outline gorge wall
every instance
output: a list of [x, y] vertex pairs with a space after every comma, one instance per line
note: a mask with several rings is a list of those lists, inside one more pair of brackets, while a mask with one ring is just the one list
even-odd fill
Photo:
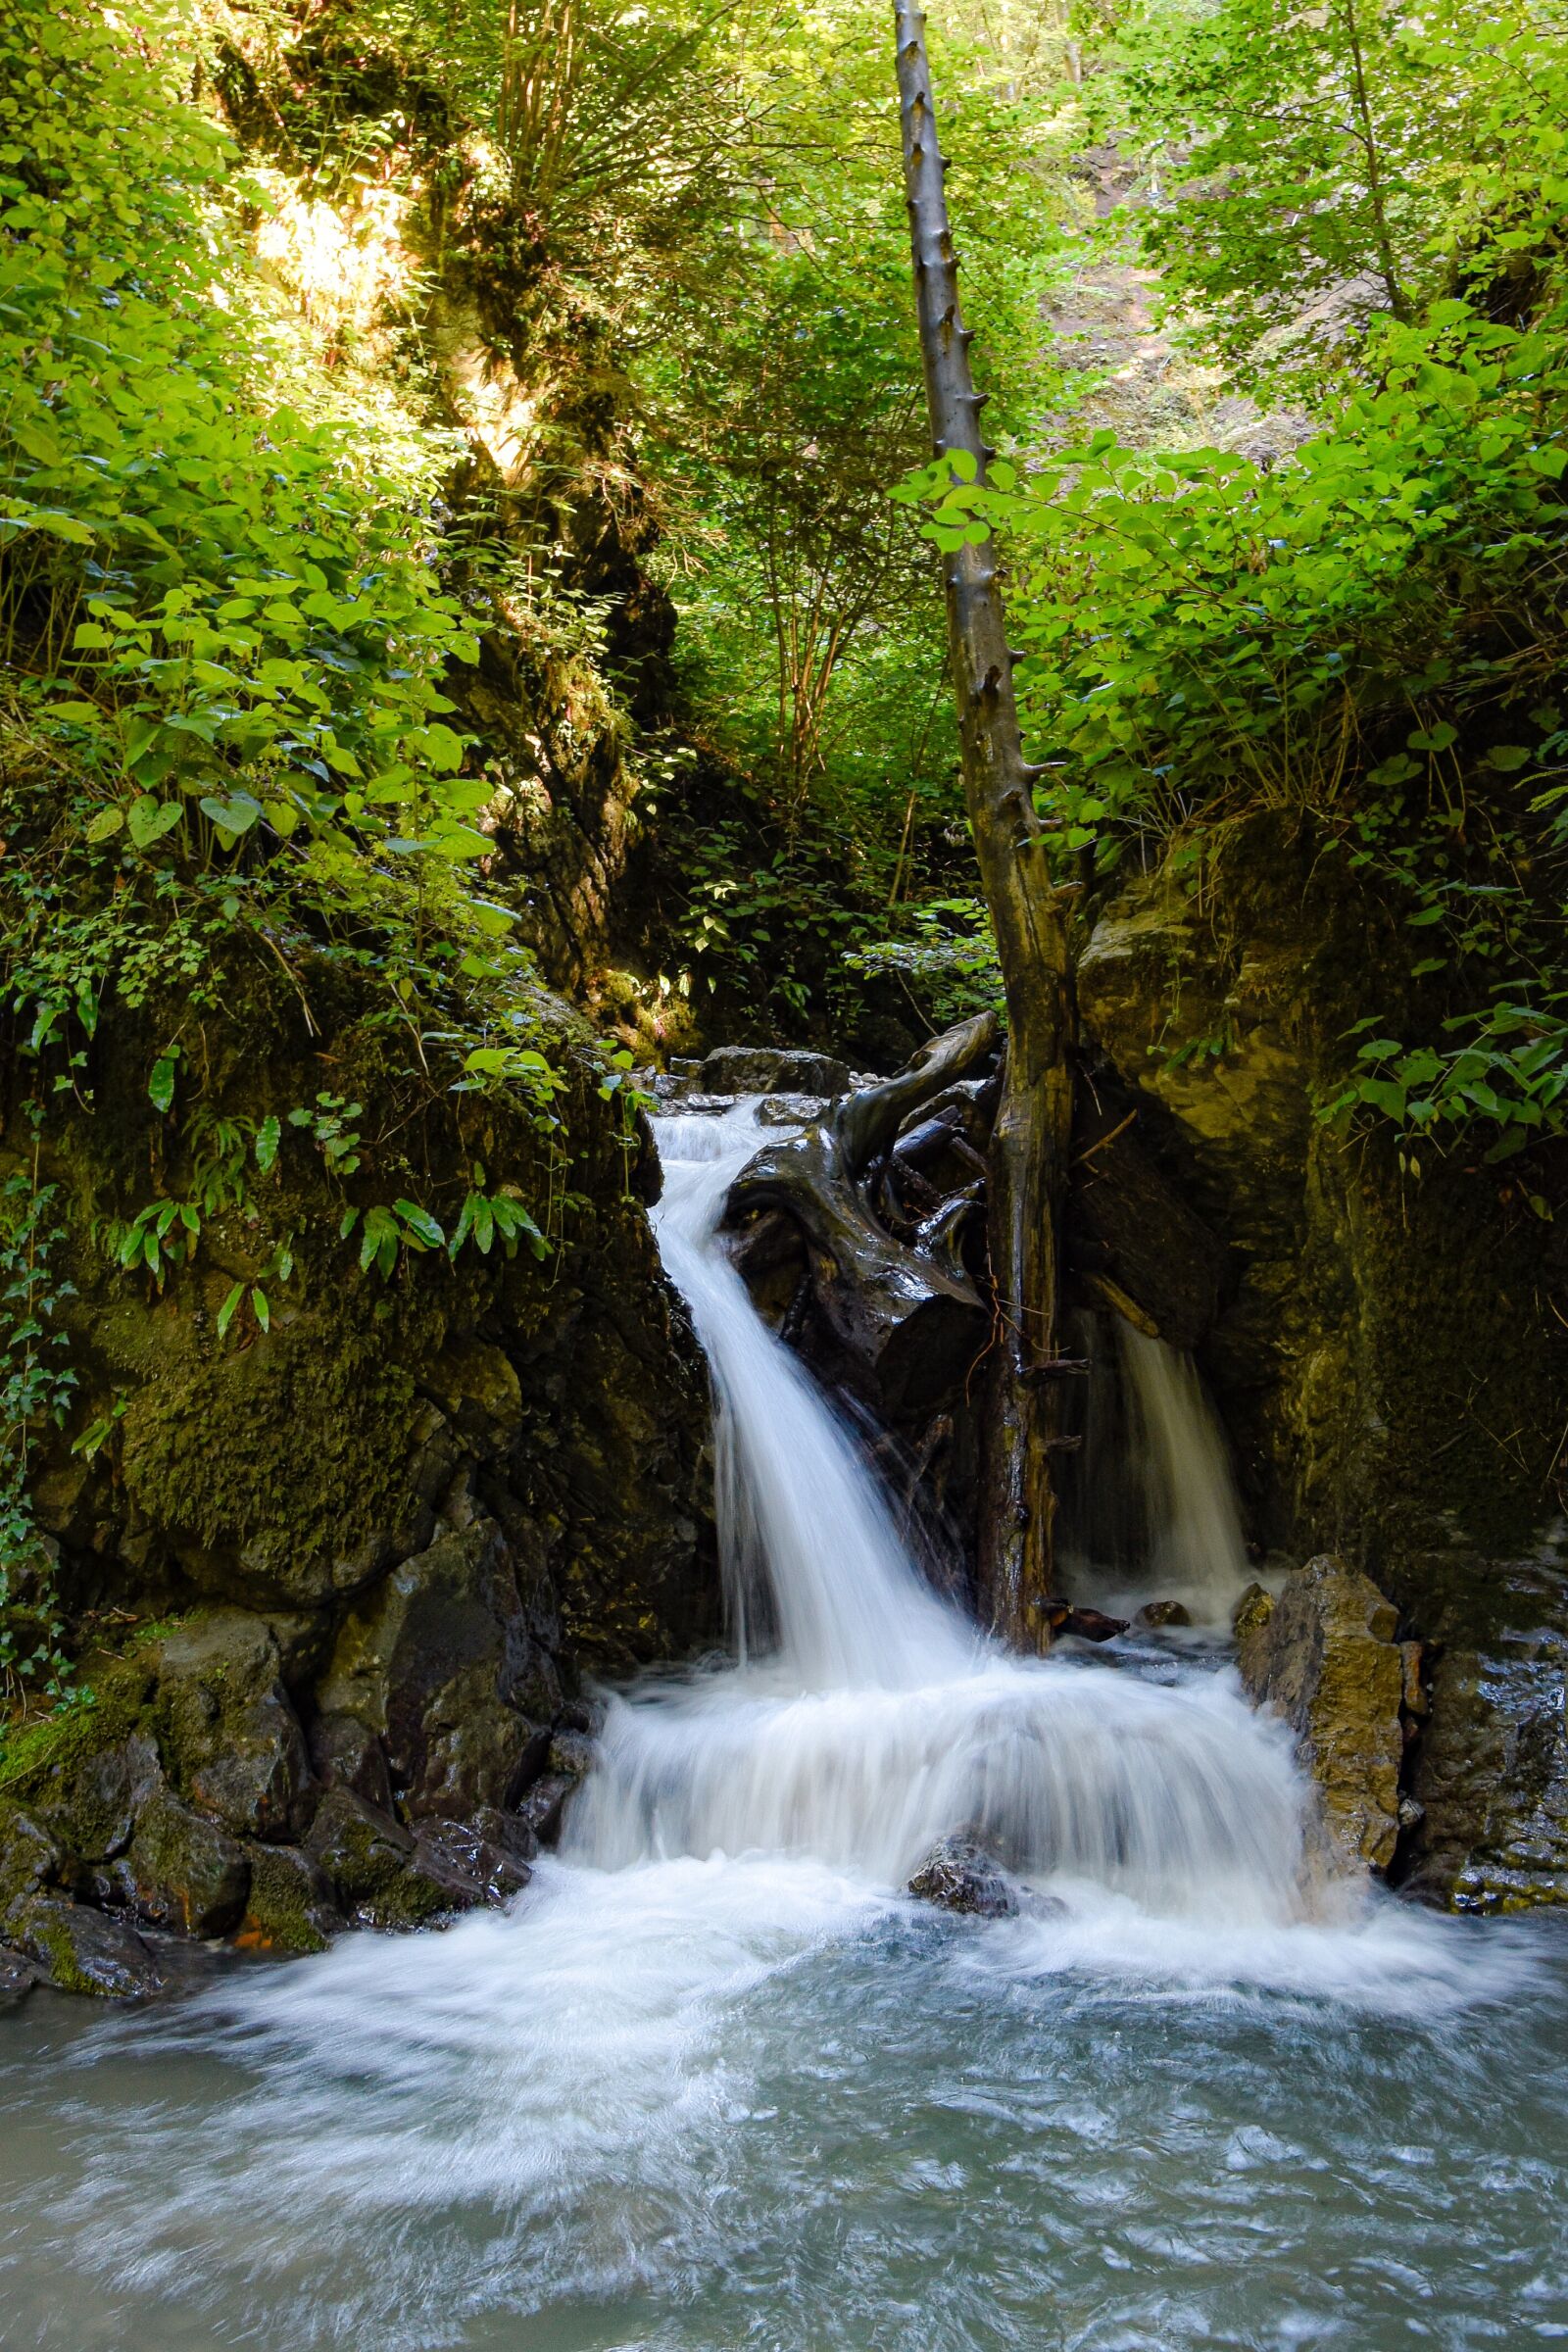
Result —
[[1101, 913], [1078, 968], [1085, 1046], [1107, 1060], [1137, 1112], [1138, 1135], [1180, 1199], [1226, 1247], [1227, 1266], [1207, 1328], [1190, 1334], [1231, 1433], [1253, 1532], [1265, 1549], [1344, 1552], [1397, 1603], [1407, 1632], [1429, 1645], [1432, 1716], [1406, 1771], [1424, 1818], [1400, 1862], [1414, 1885], [1478, 1909], [1568, 1893], [1568, 1768], [1563, 1696], [1568, 1648], [1568, 1552], [1561, 1488], [1568, 1334], [1552, 1304], [1568, 1292], [1568, 1240], [1546, 1198], [1562, 1183], [1549, 1152], [1528, 1177], [1464, 1152], [1422, 1152], [1417, 1175], [1384, 1135], [1323, 1125], [1315, 1109], [1337, 1088], [1349, 1054], [1345, 1035], [1371, 1010], [1397, 1027], [1401, 986], [1391, 918], [1377, 914], [1304, 827], [1263, 813], [1224, 833], [1198, 887], [1158, 872], [1133, 883]]

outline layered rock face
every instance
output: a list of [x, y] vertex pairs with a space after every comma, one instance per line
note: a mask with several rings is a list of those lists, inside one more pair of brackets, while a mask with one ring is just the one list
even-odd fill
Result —
[[1328, 1863], [1335, 1871], [1386, 1873], [1394, 1861], [1402, 1825], [1419, 1818], [1400, 1788], [1406, 1746], [1425, 1711], [1418, 1643], [1396, 1642], [1397, 1612], [1369, 1580], [1333, 1555], [1320, 1555], [1290, 1576], [1277, 1602], [1264, 1595], [1243, 1618], [1239, 1661], [1243, 1680], [1254, 1700], [1281, 1712], [1296, 1734], [1298, 1760], [1318, 1788]]
[[[1080, 1016], [1106, 1112], [1126, 1102], [1141, 1151], [1206, 1232], [1228, 1245], [1206, 1323], [1166, 1331], [1194, 1345], [1234, 1438], [1252, 1527], [1262, 1544], [1305, 1557], [1333, 1547], [1373, 1579], [1431, 1659], [1431, 1717], [1405, 1763], [1405, 1788], [1425, 1814], [1395, 1864], [1434, 1895], [1479, 1909], [1568, 1896], [1568, 1749], [1564, 1730], [1564, 1669], [1568, 1659], [1568, 1558], [1559, 1492], [1568, 1339], [1549, 1302], [1568, 1300], [1568, 1232], [1534, 1209], [1526, 1194], [1554, 1180], [1539, 1169], [1528, 1187], [1461, 1151], [1403, 1169], [1387, 1132], [1333, 1132], [1315, 1116], [1354, 1054], [1345, 1035], [1373, 1012], [1396, 1035], [1438, 1015], [1400, 1002], [1408, 957], [1307, 832], [1267, 814], [1237, 825], [1220, 844], [1200, 893], [1163, 874], [1136, 882], [1101, 916], [1079, 969]], [[1104, 1267], [1159, 1324], [1188, 1311], [1191, 1281], [1138, 1301], [1141, 1269], [1125, 1249]]]
[[[115, 1434], [90, 1457], [60, 1441], [35, 1479], [34, 1507], [77, 1662], [78, 1702], [12, 1730], [0, 1754], [0, 1936], [8, 1982], [125, 1994], [179, 1978], [184, 1940], [230, 1936], [251, 1949], [312, 1950], [344, 1924], [416, 1925], [515, 1892], [592, 1752], [584, 1675], [618, 1675], [710, 1640], [717, 1618], [707, 1502], [708, 1379], [683, 1310], [663, 1281], [641, 1198], [650, 1167], [626, 1147], [564, 1012], [550, 1049], [568, 1081], [557, 1158], [546, 1160], [527, 1109], [502, 1093], [458, 1114], [432, 1094], [417, 1144], [420, 1190], [440, 1206], [481, 1148], [491, 1174], [540, 1200], [550, 1180], [572, 1195], [550, 1255], [411, 1255], [384, 1281], [338, 1242], [343, 1188], [307, 1143], [282, 1146], [272, 1191], [204, 1228], [199, 1250], [158, 1289], [118, 1269], [92, 1236], [88, 1217], [116, 1200], [125, 1126], [146, 1111], [103, 1086], [95, 1118], [50, 1134], [51, 1173], [72, 1200], [70, 1346], [86, 1393], [71, 1428], [100, 1412]], [[291, 1034], [282, 1004], [256, 1021], [273, 1055], [244, 1073], [250, 1102], [305, 1100], [319, 1038]], [[218, 1337], [217, 1310], [234, 1279], [253, 1274], [276, 1226], [293, 1232], [297, 1266], [273, 1294], [269, 1327]], [[326, 1041], [373, 1119], [407, 1115], [349, 1018]], [[121, 1037], [119, 1060], [142, 1066], [136, 1040]]]

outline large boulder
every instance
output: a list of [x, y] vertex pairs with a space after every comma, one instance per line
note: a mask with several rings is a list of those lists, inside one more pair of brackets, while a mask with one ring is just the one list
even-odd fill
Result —
[[819, 1099], [836, 1099], [848, 1093], [853, 1081], [846, 1065], [830, 1055], [801, 1050], [731, 1046], [713, 1049], [702, 1063], [701, 1091], [713, 1096], [797, 1095]]
[[1402, 1720], [1408, 1660], [1396, 1638], [1397, 1611], [1368, 1579], [1334, 1555], [1321, 1555], [1291, 1574], [1274, 1607], [1253, 1621], [1240, 1642], [1239, 1661], [1244, 1682], [1254, 1701], [1282, 1713], [1296, 1734], [1298, 1758], [1317, 1786], [1331, 1856], [1345, 1867], [1386, 1872], [1394, 1858], [1400, 1828], [1400, 1776], [1405, 1744]]
[[[548, 1596], [536, 1590], [526, 1606], [513, 1554], [497, 1522], [481, 1518], [463, 1531], [450, 1533], [391, 1574], [345, 1621], [318, 1696], [324, 1713], [362, 1728], [378, 1741], [408, 1818], [469, 1816], [480, 1805], [508, 1810], [543, 1768], [563, 1695], [558, 1671], [542, 1636], [548, 1629]], [[347, 1779], [365, 1788], [368, 1763]]]
[[177, 1790], [234, 1835], [275, 1843], [296, 1840], [310, 1816], [310, 1764], [303, 1732], [281, 1678], [281, 1658], [277, 1642], [268, 1624], [242, 1610], [209, 1611], [172, 1633], [161, 1647], [157, 1716], [160, 1747]]

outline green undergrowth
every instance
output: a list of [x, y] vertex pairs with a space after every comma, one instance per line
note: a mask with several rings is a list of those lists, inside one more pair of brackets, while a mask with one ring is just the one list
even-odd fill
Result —
[[[93, 1205], [95, 1249], [120, 1277], [154, 1294], [214, 1251], [230, 1273], [216, 1308], [216, 1343], [232, 1350], [266, 1332], [305, 1263], [384, 1289], [421, 1258], [555, 1258], [571, 1211], [568, 1062], [586, 1063], [629, 1162], [638, 1102], [626, 1056], [597, 1059], [547, 996], [504, 892], [484, 882], [494, 845], [484, 817], [494, 788], [451, 687], [477, 659], [482, 563], [444, 506], [456, 436], [383, 398], [370, 416], [292, 328], [242, 233], [273, 201], [226, 133], [190, 96], [192, 10], [159, 0], [114, 15], [0, 0], [0, 1000], [19, 1070], [0, 1231], [5, 1450], [0, 1545], [0, 1670], [13, 1693], [66, 1691], [48, 1553], [32, 1530], [26, 1489], [39, 1432], [72, 1423], [74, 1374], [62, 1358], [57, 1269], [69, 1203], [40, 1172], [72, 1158], [74, 1135], [105, 1127], [113, 1179]], [[331, 1247], [292, 1229], [286, 1200], [323, 1184], [338, 1201]], [[458, 1138], [460, 1163], [408, 1151], [405, 1132], [433, 1120]], [[124, 1400], [71, 1435], [89, 1455], [112, 1438]], [[504, 1165], [480, 1142], [496, 1123], [527, 1143]], [[281, 1069], [279, 1019], [315, 1048]], [[14, 1133], [24, 1099], [35, 1125]]]

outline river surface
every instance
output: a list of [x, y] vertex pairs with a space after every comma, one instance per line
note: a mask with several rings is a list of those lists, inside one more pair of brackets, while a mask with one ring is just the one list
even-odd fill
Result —
[[[759, 1139], [747, 1110], [662, 1124], [662, 1244], [713, 1365], [722, 1540], [737, 1655], [722, 1669], [652, 1681], [610, 1701], [598, 1768], [574, 1803], [562, 1848], [512, 1909], [417, 1937], [352, 1936], [315, 1962], [233, 1964], [187, 2005], [109, 2016], [39, 1993], [0, 2020], [0, 2344], [127, 2352], [217, 2346], [545, 2352], [1089, 2352], [1518, 2345], [1568, 2340], [1568, 1921], [1479, 1926], [1312, 1879], [1302, 1865], [1303, 1795], [1280, 1730], [1250, 1713], [1213, 1643], [1147, 1641], [1040, 1663], [1008, 1658], [936, 1599], [914, 1573], [846, 1433], [756, 1317], [710, 1235], [726, 1185]], [[937, 1837], [973, 1823], [999, 1847], [1024, 1891], [1020, 1916], [984, 1922], [934, 1914], [898, 1891]], [[1144, 1366], [1146, 1396], [1185, 1412], [1183, 1376]]]

